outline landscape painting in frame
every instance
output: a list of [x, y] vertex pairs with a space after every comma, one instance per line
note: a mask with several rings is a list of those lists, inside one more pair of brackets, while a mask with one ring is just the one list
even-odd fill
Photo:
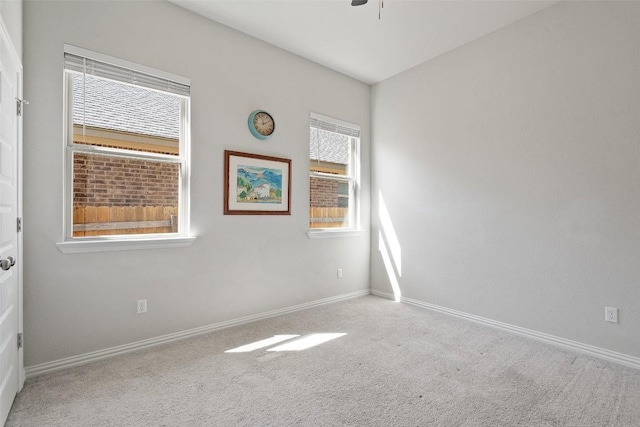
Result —
[[225, 175], [224, 214], [231, 215], [235, 214], [244, 215], [290, 215], [291, 160], [282, 158], [225, 150]]

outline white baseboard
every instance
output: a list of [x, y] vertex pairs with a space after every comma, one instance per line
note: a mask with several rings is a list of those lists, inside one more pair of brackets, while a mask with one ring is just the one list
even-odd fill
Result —
[[294, 312], [326, 304], [352, 299], [370, 294], [370, 289], [366, 289], [297, 305], [239, 318], [161, 336], [132, 343], [70, 357], [27, 367], [25, 369], [27, 379], [28, 378], [85, 364], [107, 358], [128, 353], [146, 348], [163, 344], [211, 332], [264, 319]]
[[[640, 369], [640, 358], [612, 351], [582, 343], [559, 337], [524, 328], [478, 316], [440, 306], [405, 297], [401, 297], [400, 302], [420, 307], [461, 318], [485, 325], [503, 330], [540, 341], [613, 362], [633, 368]], [[372, 289], [371, 294], [380, 297], [395, 300], [394, 294]]]

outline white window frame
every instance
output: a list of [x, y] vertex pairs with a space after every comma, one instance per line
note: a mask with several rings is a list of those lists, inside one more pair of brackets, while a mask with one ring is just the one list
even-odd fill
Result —
[[[340, 129], [347, 130], [354, 135], [349, 137], [351, 154], [348, 175], [339, 175], [314, 171], [309, 170], [310, 178], [314, 177], [342, 182], [347, 181], [349, 186], [349, 213], [348, 225], [343, 227], [313, 228], [309, 228], [308, 235], [311, 238], [344, 237], [353, 236], [358, 236], [361, 234], [360, 223], [360, 149], [360, 126], [352, 123], [326, 116], [312, 112], [310, 114], [310, 122], [319, 121], [329, 128], [333, 126], [336, 133], [342, 133]], [[312, 130], [315, 127], [310, 123], [310, 138]], [[313, 161], [310, 152], [309, 158], [310, 166]], [[310, 192], [310, 183], [308, 186]], [[310, 217], [308, 223], [310, 223]]]
[[[73, 116], [71, 99], [73, 91], [72, 78], [73, 71], [64, 68], [63, 96], [64, 106], [64, 183], [63, 202], [64, 206], [63, 221], [64, 239], [56, 245], [63, 253], [76, 253], [175, 247], [190, 246], [196, 238], [190, 234], [189, 195], [190, 191], [190, 96], [181, 96], [181, 118], [178, 156], [157, 153], [143, 152], [114, 148], [77, 144], [73, 143]], [[133, 158], [178, 164], [180, 169], [178, 233], [92, 236], [88, 237], [73, 237], [73, 153], [100, 154]], [[69, 45], [64, 45], [64, 52], [70, 54], [116, 66], [190, 86], [188, 79], [141, 65]]]

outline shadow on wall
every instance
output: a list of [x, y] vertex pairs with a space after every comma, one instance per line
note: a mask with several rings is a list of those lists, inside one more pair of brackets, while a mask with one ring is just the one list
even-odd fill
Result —
[[381, 254], [389, 280], [390, 280], [395, 301], [399, 302], [401, 298], [401, 293], [398, 278], [402, 276], [401, 261], [401, 247], [382, 194], [379, 191], [378, 198], [379, 202], [378, 211], [381, 227], [378, 238], [379, 246], [378, 248]]

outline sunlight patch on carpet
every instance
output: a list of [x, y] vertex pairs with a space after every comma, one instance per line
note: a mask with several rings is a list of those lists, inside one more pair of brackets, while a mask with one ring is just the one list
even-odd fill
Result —
[[315, 333], [303, 337], [267, 350], [271, 352], [300, 351], [316, 346], [346, 335], [346, 333]]
[[225, 353], [240, 353], [251, 352], [255, 350], [267, 347], [295, 338], [299, 337], [301, 335], [275, 335], [275, 336], [249, 344], [245, 345], [229, 350], [225, 351]]

